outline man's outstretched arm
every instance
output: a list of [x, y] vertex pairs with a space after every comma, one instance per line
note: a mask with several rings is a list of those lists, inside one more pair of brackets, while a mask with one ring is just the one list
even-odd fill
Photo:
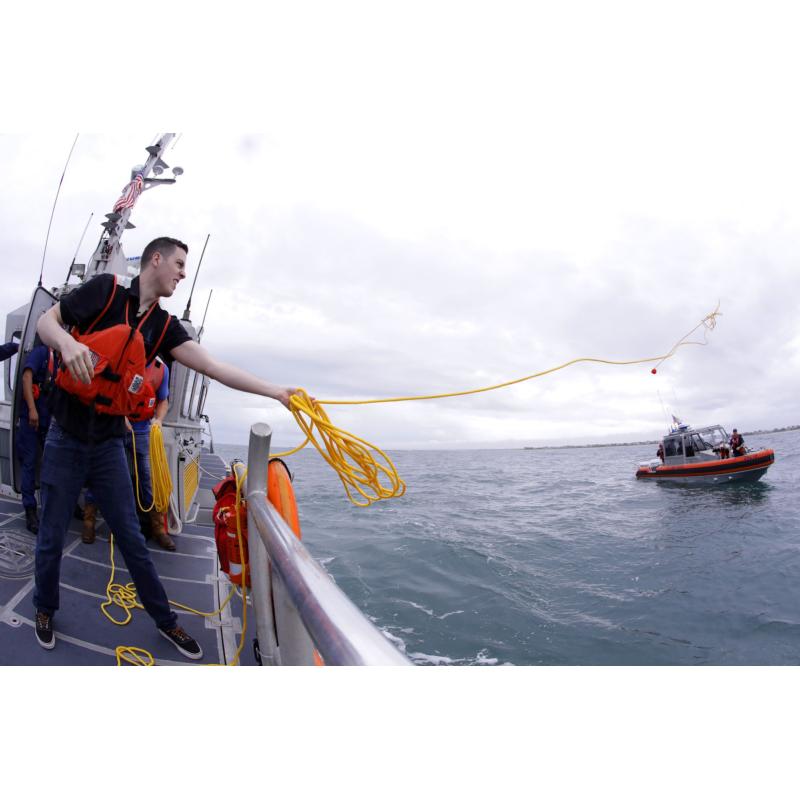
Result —
[[231, 388], [246, 392], [271, 398], [277, 400], [289, 409], [289, 399], [296, 390], [270, 383], [260, 379], [248, 372], [225, 362], [214, 359], [206, 349], [194, 341], [187, 341], [176, 347], [170, 351], [173, 358], [180, 363]]

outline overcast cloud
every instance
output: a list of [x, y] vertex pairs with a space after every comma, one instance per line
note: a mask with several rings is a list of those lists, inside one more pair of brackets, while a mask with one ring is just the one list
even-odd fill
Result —
[[[585, 8], [581, 18], [469, 14], [422, 29], [401, 18], [337, 50], [311, 30], [317, 61], [294, 57], [262, 133], [185, 130], [165, 160], [186, 170], [176, 185], [142, 195], [122, 245], [132, 257], [157, 235], [177, 236], [190, 244], [190, 276], [165, 306], [180, 316], [206, 235], [212, 234], [192, 304], [195, 323], [214, 289], [203, 342], [214, 354], [276, 382], [302, 386], [320, 398], [362, 398], [461, 390], [520, 377], [578, 357], [633, 359], [663, 354], [720, 302], [722, 314], [707, 347], [685, 347], [659, 368], [581, 365], [526, 384], [469, 398], [328, 410], [335, 422], [382, 447], [492, 446], [652, 439], [666, 428], [664, 407], [693, 423], [766, 429], [798, 423], [800, 340], [797, 325], [798, 208], [800, 123], [794, 99], [800, 59], [788, 25], [776, 16], [704, 16], [678, 4], [671, 19], [644, 18], [630, 5], [616, 16]], [[0, 170], [6, 190], [0, 198], [0, 266], [7, 309], [26, 303], [36, 281], [53, 198], [74, 133], [2, 136]], [[156, 133], [155, 129], [80, 135], [57, 208], [45, 268], [45, 285], [61, 284], [90, 211], [95, 215], [77, 260], [86, 261], [96, 245], [102, 220]], [[269, 420], [279, 444], [300, 441], [292, 418], [274, 403], [214, 386], [207, 403], [217, 441], [244, 442], [251, 422]]]

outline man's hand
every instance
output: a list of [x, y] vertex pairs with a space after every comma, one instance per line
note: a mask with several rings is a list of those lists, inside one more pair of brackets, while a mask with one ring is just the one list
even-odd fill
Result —
[[[283, 404], [287, 409], [291, 410], [290, 400], [292, 396], [299, 392], [298, 388], [292, 387], [279, 387], [274, 397], [277, 400]], [[311, 401], [315, 400], [312, 396]]]
[[85, 345], [70, 337], [63, 342], [61, 353], [61, 360], [74, 378], [88, 385], [91, 381], [94, 374], [94, 368], [91, 357], [91, 350]]
[[37, 431], [39, 424], [39, 417], [37, 409], [34, 406], [33, 410], [29, 409], [28, 417], [28, 421], [31, 428]]

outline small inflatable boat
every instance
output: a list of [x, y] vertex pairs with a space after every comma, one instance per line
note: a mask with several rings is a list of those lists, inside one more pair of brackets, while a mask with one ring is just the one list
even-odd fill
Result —
[[718, 425], [697, 429], [681, 423], [664, 437], [659, 452], [663, 453], [663, 462], [661, 458], [640, 464], [635, 475], [637, 479], [653, 480], [692, 485], [720, 484], [736, 481], [755, 481], [761, 478], [774, 462], [775, 457], [773, 449], [747, 450], [744, 454], [733, 455], [728, 444], [729, 438], [723, 427]]

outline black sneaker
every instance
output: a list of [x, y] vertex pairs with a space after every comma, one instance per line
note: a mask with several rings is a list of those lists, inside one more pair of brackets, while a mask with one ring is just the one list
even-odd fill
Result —
[[39, 525], [39, 521], [36, 507], [25, 507], [26, 524], [26, 528], [35, 535], [38, 534]]
[[49, 650], [54, 648], [55, 644], [54, 632], [52, 622], [52, 617], [44, 612], [37, 612], [35, 618], [35, 633], [38, 643], [44, 648]]
[[184, 631], [179, 625], [169, 630], [159, 629], [159, 632], [172, 643], [184, 655], [188, 658], [194, 660], [199, 660], [204, 656], [201, 648], [197, 641]]

